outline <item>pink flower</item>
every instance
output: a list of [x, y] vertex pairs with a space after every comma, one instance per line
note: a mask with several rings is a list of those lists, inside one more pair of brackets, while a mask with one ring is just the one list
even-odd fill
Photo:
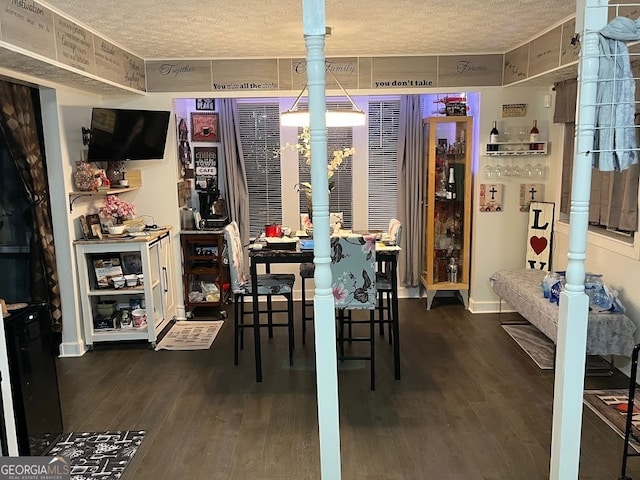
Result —
[[362, 247], [363, 252], [368, 253], [373, 252], [375, 251], [376, 241], [375, 235], [366, 235], [362, 238], [364, 238], [365, 242]]
[[121, 199], [116, 195], [106, 195], [104, 199], [102, 207], [99, 210], [99, 216], [106, 221], [112, 221], [117, 218], [124, 219], [133, 218], [135, 214], [135, 208], [132, 204]]
[[339, 283], [333, 286], [333, 296], [336, 303], [340, 303], [344, 301], [348, 294], [348, 292], [342, 283]]

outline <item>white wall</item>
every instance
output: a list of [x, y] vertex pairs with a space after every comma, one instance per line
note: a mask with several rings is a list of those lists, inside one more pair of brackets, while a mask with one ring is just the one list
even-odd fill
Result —
[[[499, 301], [496, 295], [492, 292], [489, 278], [496, 270], [520, 268], [525, 267], [526, 244], [528, 213], [519, 211], [519, 184], [529, 182], [519, 178], [504, 178], [499, 181], [503, 184], [503, 212], [478, 212], [480, 183], [499, 183], [495, 180], [486, 180], [483, 176], [482, 171], [487, 162], [494, 164], [498, 158], [503, 165], [512, 158], [523, 167], [530, 161], [541, 162], [548, 167], [560, 162], [560, 150], [553, 145], [552, 108], [544, 108], [544, 96], [550, 93], [550, 88], [540, 87], [518, 87], [496, 88], [481, 88], [480, 113], [476, 118], [479, 129], [479, 151], [476, 156], [478, 160], [474, 169], [474, 202], [472, 216], [472, 248], [471, 287], [469, 305], [470, 310], [475, 313], [498, 311]], [[497, 121], [499, 131], [503, 131], [506, 124], [513, 126], [525, 125], [532, 126], [534, 119], [538, 121], [541, 140], [552, 140], [549, 156], [523, 157], [488, 157], [481, 155], [489, 136], [493, 120]], [[502, 104], [527, 104], [527, 117], [502, 118]], [[545, 201], [553, 201], [555, 197], [555, 187], [557, 180], [553, 175], [549, 175], [545, 185]]]

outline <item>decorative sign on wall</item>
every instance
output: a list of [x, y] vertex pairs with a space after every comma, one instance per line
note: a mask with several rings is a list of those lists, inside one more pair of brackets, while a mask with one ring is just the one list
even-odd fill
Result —
[[197, 142], [218, 142], [218, 113], [208, 112], [203, 112], [199, 113], [191, 113], [191, 129], [192, 141]]
[[195, 182], [196, 190], [211, 191], [217, 188], [218, 147], [213, 146], [209, 147], [194, 147]]
[[502, 118], [519, 117], [525, 117], [527, 112], [527, 104], [502, 104]]
[[199, 111], [211, 111], [215, 110], [215, 99], [213, 98], [196, 98], [195, 101], [195, 109]]
[[162, 60], [160, 61], [149, 61], [145, 62], [147, 82], [147, 87], [149, 92], [178, 92], [211, 91], [211, 60]]
[[552, 233], [554, 218], [554, 203], [550, 202], [532, 202], [530, 206], [526, 252], [526, 268], [550, 271], [551, 246]]
[[503, 211], [502, 198], [502, 194], [503, 184], [480, 184], [480, 193], [479, 212], [499, 212]]
[[520, 212], [526, 212], [530, 211], [530, 206], [531, 202], [537, 202], [543, 199], [544, 191], [544, 184], [537, 183], [539, 184], [520, 184]]

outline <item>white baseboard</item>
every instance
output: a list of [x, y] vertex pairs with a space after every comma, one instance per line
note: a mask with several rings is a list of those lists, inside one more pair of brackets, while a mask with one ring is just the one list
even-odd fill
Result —
[[71, 342], [63, 343], [59, 346], [60, 357], [79, 357], [85, 354], [89, 350], [84, 343], [69, 343]]

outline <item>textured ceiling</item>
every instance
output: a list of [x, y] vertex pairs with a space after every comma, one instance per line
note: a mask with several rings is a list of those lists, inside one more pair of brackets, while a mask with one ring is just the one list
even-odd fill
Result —
[[[165, 58], [247, 58], [304, 57], [305, 51], [302, 30], [302, 2], [298, 0], [117, 0], [89, 2], [85, 0], [47, 0], [42, 2], [144, 59]], [[326, 44], [325, 56], [384, 56], [462, 53], [502, 53], [534, 37], [555, 24], [575, 13], [576, 0], [326, 0], [326, 24], [334, 29]]]

